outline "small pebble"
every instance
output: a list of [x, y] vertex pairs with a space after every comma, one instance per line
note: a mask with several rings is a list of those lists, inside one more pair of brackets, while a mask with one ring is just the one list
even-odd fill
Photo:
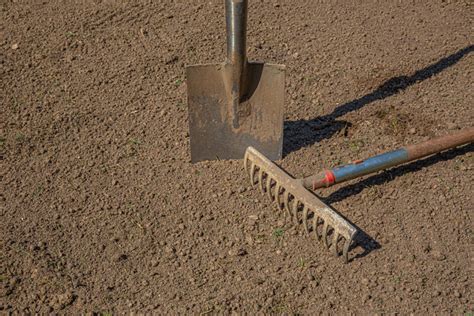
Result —
[[176, 251], [175, 248], [168, 246], [166, 247], [165, 248], [165, 252], [170, 253], [174, 253]]
[[248, 254], [246, 250], [241, 248], [241, 249], [238, 250], [237, 255], [240, 256], [244, 256]]
[[446, 259], [446, 256], [439, 251], [435, 250], [434, 251], [430, 251], [432, 252], [430, 253], [433, 258], [434, 259], [440, 261], [442, 261]]

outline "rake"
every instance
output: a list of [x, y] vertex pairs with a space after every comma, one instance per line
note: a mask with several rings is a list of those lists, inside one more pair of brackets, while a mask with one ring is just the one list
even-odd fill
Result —
[[452, 148], [474, 142], [474, 126], [455, 134], [437, 138], [372, 157], [365, 160], [361, 160], [304, 178], [296, 179], [290, 175], [254, 148], [248, 146], [244, 159], [245, 170], [249, 173], [251, 185], [257, 185], [262, 193], [267, 195], [271, 200], [276, 202], [278, 209], [286, 211], [296, 224], [300, 224], [299, 214], [301, 214], [301, 221], [307, 234], [312, 234], [337, 256], [342, 255], [344, 262], [348, 263], [348, 254], [358, 230], [354, 225], [332, 208], [326, 204], [311, 191], [319, 188], [326, 187], [398, 165], [422, 158]]
[[[277, 206], [281, 211], [286, 210], [289, 215], [294, 219], [296, 225], [299, 223], [298, 214], [302, 210], [302, 219], [305, 229], [308, 234], [312, 231], [317, 240], [322, 240], [327, 249], [332, 248], [333, 253], [338, 257], [341, 253], [345, 262], [347, 262], [349, 249], [358, 230], [346, 219], [332, 208], [319, 199], [317, 196], [305, 188], [302, 181], [294, 178], [255, 149], [253, 147], [249, 147], [246, 152], [244, 159], [245, 169], [250, 173], [250, 180], [252, 185], [258, 185], [262, 193], [268, 195], [271, 200], [276, 202]], [[332, 241], [328, 240], [331, 232], [333, 236]]]

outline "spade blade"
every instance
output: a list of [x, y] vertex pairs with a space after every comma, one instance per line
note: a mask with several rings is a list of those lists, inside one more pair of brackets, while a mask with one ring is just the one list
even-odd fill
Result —
[[243, 159], [246, 150], [250, 145], [272, 160], [278, 160], [282, 157], [285, 75], [284, 66], [264, 63], [248, 63], [246, 71], [245, 79], [246, 92], [238, 107], [238, 111], [234, 110], [226, 78], [226, 64], [213, 64], [189, 66], [186, 70], [187, 79], [191, 158], [192, 163], [207, 160], [232, 159]]

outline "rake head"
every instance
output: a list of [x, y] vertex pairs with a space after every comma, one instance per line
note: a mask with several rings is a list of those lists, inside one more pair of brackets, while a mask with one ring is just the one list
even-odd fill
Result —
[[251, 184], [259, 187], [262, 193], [267, 195], [271, 200], [276, 202], [278, 209], [282, 211], [285, 209], [289, 216], [293, 218], [295, 224], [302, 223], [308, 235], [313, 235], [318, 240], [322, 240], [324, 245], [329, 249], [337, 256], [341, 255], [346, 263], [348, 262], [348, 251], [358, 230], [351, 223], [329, 206], [320, 200], [315, 194], [308, 190], [302, 185], [301, 181], [292, 177], [271, 161], [251, 146], [246, 151], [244, 161], [245, 170], [249, 173]]

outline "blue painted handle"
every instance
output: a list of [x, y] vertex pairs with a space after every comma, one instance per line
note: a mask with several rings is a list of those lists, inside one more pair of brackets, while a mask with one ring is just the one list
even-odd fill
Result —
[[319, 188], [326, 187], [349, 180], [411, 161], [437, 153], [447, 149], [474, 142], [474, 127], [470, 127], [453, 134], [440, 137], [417, 144], [372, 157], [362, 161], [357, 161], [343, 166], [337, 167], [331, 170], [327, 170], [306, 178], [300, 179], [303, 186], [314, 190]]
[[335, 183], [338, 183], [356, 178], [365, 175], [400, 164], [406, 162], [409, 158], [408, 151], [405, 149], [400, 149], [372, 157], [360, 162], [353, 163], [339, 167], [334, 168], [332, 171], [335, 178]]

